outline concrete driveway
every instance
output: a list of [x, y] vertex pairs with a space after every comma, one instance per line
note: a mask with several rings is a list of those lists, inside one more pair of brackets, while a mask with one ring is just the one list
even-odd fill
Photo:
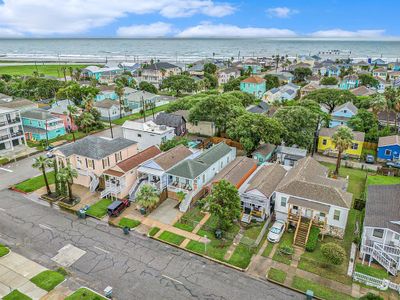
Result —
[[176, 207], [178, 203], [177, 201], [172, 199], [168, 198], [158, 207], [151, 213], [147, 216], [152, 219], [168, 225], [173, 225], [176, 221], [182, 214]]

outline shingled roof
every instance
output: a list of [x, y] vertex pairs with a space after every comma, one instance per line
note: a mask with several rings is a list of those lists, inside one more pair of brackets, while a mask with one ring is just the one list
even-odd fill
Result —
[[[319, 134], [319, 136], [333, 137], [334, 134], [341, 126], [342, 125], [330, 128], [321, 128]], [[365, 133], [363, 132], [356, 131], [352, 131], [354, 141], [361, 141], [363, 142], [365, 138]]]
[[189, 149], [182, 145], [179, 145], [161, 154], [154, 159], [154, 162], [158, 164], [163, 170], [167, 170], [174, 166], [175, 165], [189, 156], [193, 154]]
[[184, 121], [185, 120], [184, 117], [176, 114], [170, 113], [172, 114], [168, 113], [160, 112], [156, 117], [154, 121], [157, 125], [164, 125], [175, 128], [181, 126], [181, 125]]
[[262, 193], [269, 198], [275, 190], [281, 181], [285, 176], [287, 171], [279, 164], [275, 164], [271, 165], [262, 166], [251, 179], [248, 186], [245, 191], [247, 192], [253, 190], [257, 190]]

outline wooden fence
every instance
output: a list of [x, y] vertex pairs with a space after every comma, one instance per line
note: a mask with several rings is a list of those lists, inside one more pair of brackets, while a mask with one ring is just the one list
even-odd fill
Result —
[[378, 146], [378, 144], [376, 143], [368, 142], [364, 142], [363, 144], [363, 148], [369, 150], [377, 150]]
[[211, 137], [203, 141], [203, 145], [205, 146], [206, 145], [210, 142], [214, 144], [217, 144], [221, 142], [225, 142], [228, 146], [237, 148], [239, 150], [243, 150], [243, 146], [240, 143], [227, 138], [221, 137]]
[[377, 172], [380, 175], [391, 176], [400, 177], [400, 169], [386, 167], [382, 167], [378, 169]]

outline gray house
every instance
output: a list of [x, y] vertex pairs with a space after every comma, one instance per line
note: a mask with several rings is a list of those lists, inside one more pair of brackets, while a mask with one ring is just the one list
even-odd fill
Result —
[[157, 125], [164, 125], [169, 127], [173, 127], [175, 130], [175, 135], [178, 136], [184, 135], [186, 132], [186, 121], [184, 117], [180, 115], [161, 112], [156, 117], [154, 121]]
[[391, 275], [396, 275], [400, 269], [400, 184], [395, 185], [372, 185], [368, 187], [368, 199], [366, 203], [364, 223], [362, 235], [362, 240], [360, 250], [360, 255], [363, 261], [368, 260], [369, 264], [373, 261], [375, 261], [384, 267]]

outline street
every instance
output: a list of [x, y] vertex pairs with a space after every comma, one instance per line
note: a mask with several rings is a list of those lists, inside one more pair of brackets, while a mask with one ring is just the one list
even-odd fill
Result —
[[126, 236], [121, 230], [92, 219], [82, 220], [71, 214], [26, 199], [24, 195], [3, 189], [0, 193], [0, 242], [9, 246], [12, 250], [49, 268], [53, 268], [57, 266], [51, 259], [56, 256], [59, 250], [69, 244], [79, 248], [84, 254], [68, 268], [72, 278], [66, 282], [71, 289], [87, 286], [101, 292], [108, 285], [113, 286], [115, 299], [186, 299], [190, 298], [211, 299], [304, 299], [302, 295], [269, 282], [254, 279], [243, 273], [181, 250], [140, 235], [134, 232]]

